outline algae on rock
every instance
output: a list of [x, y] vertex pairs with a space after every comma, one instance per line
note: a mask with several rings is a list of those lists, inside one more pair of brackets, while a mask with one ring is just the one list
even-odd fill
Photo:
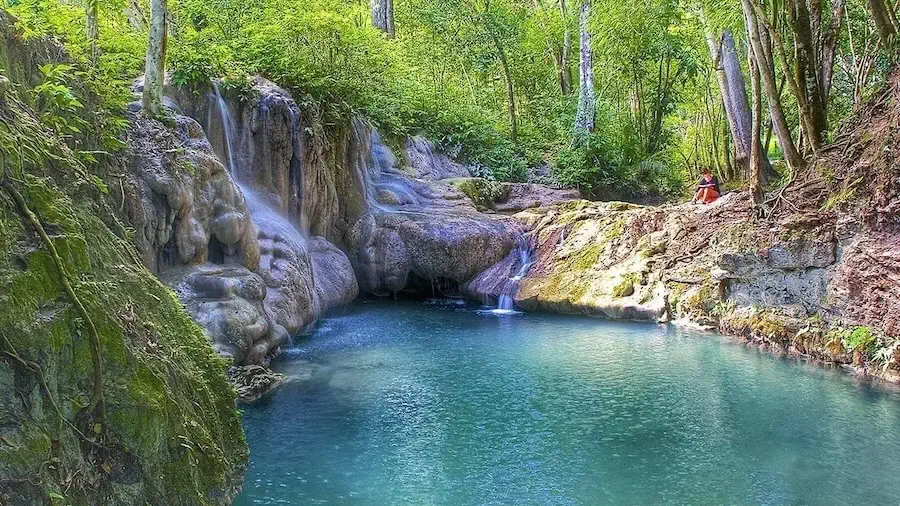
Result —
[[[160, 283], [142, 264], [101, 192], [65, 145], [41, 127], [33, 113], [8, 91], [0, 99], [0, 166], [7, 190], [0, 190], [0, 448], [0, 503], [23, 505], [64, 502], [75, 505], [112, 504], [159, 505], [228, 504], [240, 487], [247, 451], [235, 406], [234, 393], [225, 376], [226, 362], [213, 353], [201, 328], [189, 317], [171, 291]], [[12, 189], [23, 198], [56, 250], [84, 312], [79, 314], [66, 292], [56, 263], [11, 196]], [[102, 363], [103, 416], [88, 416], [95, 371], [84, 313], [96, 327]]]

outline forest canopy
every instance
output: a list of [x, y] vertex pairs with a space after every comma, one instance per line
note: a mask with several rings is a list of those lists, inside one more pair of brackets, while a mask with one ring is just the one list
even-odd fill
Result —
[[[893, 3], [884, 0], [373, 0], [152, 0], [167, 7], [167, 66], [172, 84], [184, 86], [221, 78], [223, 85], [240, 91], [248, 86], [250, 76], [260, 74], [317, 103], [333, 123], [352, 114], [362, 114], [398, 143], [408, 135], [425, 135], [446, 152], [466, 162], [474, 174], [500, 180], [541, 182], [579, 188], [588, 195], [620, 197], [681, 196], [702, 168], [709, 168], [729, 187], [775, 185], [803, 166], [835, 133], [838, 125], [883, 83], [893, 61], [898, 24]], [[95, 105], [107, 143], [114, 143], [118, 113], [130, 99], [131, 80], [144, 72], [153, 14], [149, 0], [86, 0], [80, 4], [48, 0], [5, 0], [27, 36], [55, 35], [63, 41], [103, 103]], [[46, 76], [50, 83], [66, 88], [65, 71]], [[56, 115], [65, 118], [65, 103]]]

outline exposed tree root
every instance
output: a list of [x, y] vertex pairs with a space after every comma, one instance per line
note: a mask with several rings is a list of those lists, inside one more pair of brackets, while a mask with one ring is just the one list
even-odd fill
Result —
[[0, 184], [16, 203], [27, 222], [38, 234], [48, 251], [58, 271], [61, 284], [87, 329], [91, 346], [91, 354], [94, 372], [93, 383], [93, 394], [86, 412], [95, 416], [103, 423], [104, 418], [105, 406], [102, 389], [102, 367], [100, 337], [92, 319], [69, 281], [63, 262], [56, 249], [37, 216], [30, 209], [21, 193], [7, 180], [2, 180]]
[[9, 340], [5, 334], [0, 333], [0, 335], [3, 339], [3, 345], [7, 348], [1, 352], [18, 363], [27, 370], [33, 373], [42, 389], [46, 395], [51, 407], [56, 414], [60, 424], [65, 424], [71, 428], [83, 441], [91, 445], [102, 449], [106, 449], [105, 447], [88, 437], [65, 417], [58, 405], [51, 392], [42, 369], [39, 364], [26, 360], [19, 355], [15, 347]]

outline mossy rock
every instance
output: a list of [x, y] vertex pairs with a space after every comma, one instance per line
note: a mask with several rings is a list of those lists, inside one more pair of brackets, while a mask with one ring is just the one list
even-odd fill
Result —
[[637, 274], [629, 273], [622, 277], [622, 280], [612, 288], [612, 296], [615, 298], [621, 298], [628, 297], [634, 294], [635, 290], [634, 285], [638, 278]]
[[[73, 504], [200, 505], [229, 503], [240, 486], [248, 455], [232, 388], [225, 377], [226, 361], [215, 354], [201, 328], [187, 314], [175, 295], [144, 267], [104, 198], [68, 149], [38, 125], [33, 113], [14, 101], [0, 102], [0, 116], [16, 120], [0, 122], [0, 149], [28, 145], [30, 155], [9, 168], [20, 182], [6, 182], [16, 190], [0, 190], [0, 330], [0, 470], [0, 504]], [[10, 196], [18, 192], [45, 229], [64, 266], [65, 274], [98, 334], [102, 367], [100, 372], [105, 409], [90, 414], [84, 409], [93, 397], [92, 335], [64, 288], [53, 257]]]
[[492, 207], [494, 203], [502, 200], [508, 196], [509, 192], [509, 186], [500, 183], [481, 178], [476, 178], [454, 178], [447, 181], [467, 196], [478, 209], [488, 209]]

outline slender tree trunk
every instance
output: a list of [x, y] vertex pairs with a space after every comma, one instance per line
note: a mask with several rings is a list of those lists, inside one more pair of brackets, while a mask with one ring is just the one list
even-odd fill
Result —
[[732, 139], [730, 135], [730, 129], [727, 125], [727, 121], [722, 125], [723, 131], [724, 147], [723, 152], [725, 170], [729, 180], [735, 176], [735, 169], [733, 164], [732, 145]]
[[99, 0], [86, 0], [85, 6], [86, 14], [86, 27], [87, 37], [90, 44], [90, 58], [92, 63], [97, 64], [99, 57], [98, 41], [99, 37]]
[[711, 33], [707, 32], [707, 40], [717, 77], [727, 120], [735, 149], [736, 161], [745, 175], [751, 174], [750, 165], [751, 112], [747, 97], [744, 77], [731, 33], [726, 31], [718, 39]]
[[131, 27], [137, 31], [143, 31], [147, 26], [147, 18], [138, 0], [130, 0], [128, 6], [125, 7], [124, 11]]
[[[807, 4], [806, 0], [786, 0], [789, 11], [788, 17], [793, 35], [795, 51], [794, 66], [794, 76], [792, 90], [801, 108], [801, 114], [807, 116], [804, 120], [806, 127], [805, 132], [815, 153], [823, 144], [828, 127], [827, 120], [827, 105], [825, 101], [825, 85], [822, 81], [821, 45], [821, 7], [815, 0]], [[773, 39], [781, 47], [781, 42], [774, 26], [770, 29], [767, 22], [763, 20]], [[782, 64], [787, 68], [788, 63], [786, 58], [782, 58]], [[783, 52], [783, 48], [775, 47], [780, 56]], [[810, 9], [811, 4], [814, 8]]]
[[823, 93], [824, 101], [826, 108], [830, 100], [830, 92], [832, 87], [833, 79], [834, 62], [841, 31], [846, 10], [845, 5], [845, 0], [833, 0], [832, 5], [832, 20], [830, 29], [821, 35], [820, 63], [821, 69], [820, 81], [823, 87]]
[[567, 9], [566, 0], [560, 0], [559, 5], [564, 27], [563, 43], [560, 58], [560, 71], [559, 76], [560, 80], [561, 92], [565, 95], [570, 95], [572, 92], [572, 73], [570, 64], [571, 56], [571, 32]]
[[579, 86], [579, 97], [575, 122], [575, 128], [576, 132], [588, 133], [593, 132], [595, 127], [596, 101], [592, 66], [591, 35], [588, 28], [588, 22], [590, 15], [590, 0], [583, 0], [580, 13], [580, 42], [579, 75], [580, 79]]
[[395, 32], [393, 6], [393, 0], [370, 0], [370, 5], [372, 21], [373, 26], [386, 33], [389, 38], [394, 38]]
[[168, 19], [167, 0], [151, 0], [151, 16], [148, 45], [146, 57], [145, 78], [143, 94], [143, 107], [145, 112], [152, 117], [159, 117], [163, 111], [163, 105], [162, 101], [165, 76]]
[[504, 49], [495, 37], [495, 42], [502, 69], [505, 77], [508, 112], [510, 124], [510, 137], [514, 142], [517, 138], [518, 133], [517, 120], [517, 112], [516, 108], [514, 84], [510, 69]]
[[761, 113], [762, 115], [760, 80], [760, 72], [757, 60], [754, 56], [749, 59], [752, 95], [752, 122], [751, 145], [751, 162], [752, 172], [750, 180], [750, 188], [754, 204], [757, 205], [761, 204], [763, 200], [763, 194], [762, 190], [764, 173], [761, 161], [762, 158], [760, 138], [761, 130]]
[[774, 65], [771, 59], [771, 54], [767, 54], [761, 36], [760, 28], [756, 13], [752, 4], [753, 0], [742, 0], [742, 6], [744, 11], [748, 33], [753, 53], [761, 76], [761, 80], [767, 97], [775, 133], [789, 167], [796, 172], [805, 166], [805, 161], [797, 149], [792, 137], [783, 109], [778, 90], [774, 72]]
[[[818, 74], [815, 68], [815, 62], [809, 62], [815, 55], [810, 55], [807, 49], [809, 42], [799, 42], [804, 49], [798, 51], [796, 64], [792, 67], [789, 60], [779, 31], [772, 26], [758, 0], [743, 0], [743, 3], [753, 17], [752, 21], [757, 29], [756, 37], [764, 33], [771, 40], [772, 44], [784, 70], [784, 74], [800, 110], [800, 120], [814, 153], [818, 153], [824, 138], [824, 131], [821, 118], [824, 114], [818, 91]], [[807, 39], [808, 23], [808, 18], [797, 21], [792, 19], [793, 30], [796, 38], [801, 40]], [[806, 83], [805, 76], [811, 76], [814, 85], [811, 93]], [[762, 73], [768, 95], [769, 89], [765, 69]], [[808, 12], [804, 8], [800, 16], [806, 16]]]

